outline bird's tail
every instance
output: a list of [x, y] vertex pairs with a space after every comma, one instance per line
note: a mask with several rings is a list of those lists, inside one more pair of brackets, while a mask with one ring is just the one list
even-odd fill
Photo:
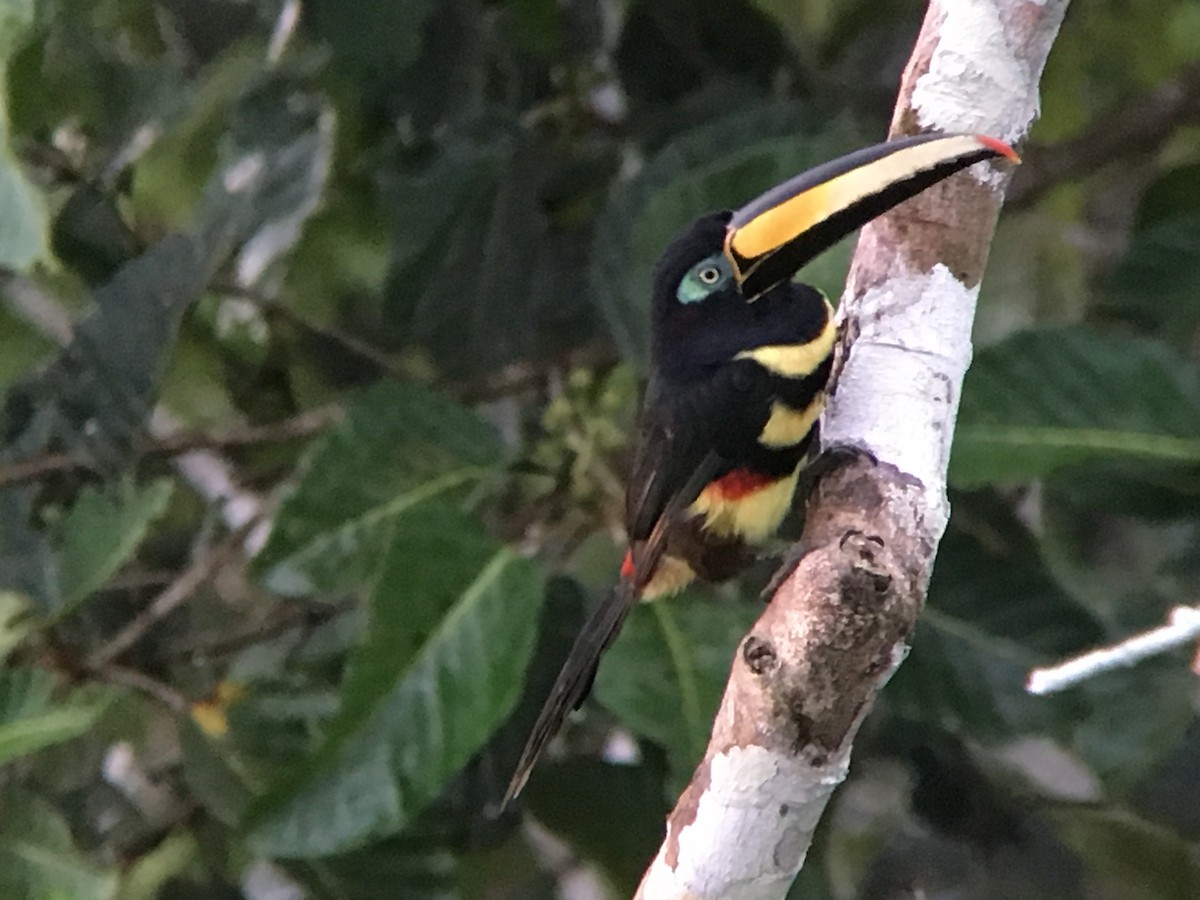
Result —
[[622, 578], [619, 584], [607, 594], [590, 616], [576, 640], [526, 742], [524, 750], [507, 789], [501, 808], [515, 798], [523, 788], [533, 767], [547, 744], [557, 733], [568, 715], [581, 704], [591, 690], [601, 657], [615, 638], [637, 599], [637, 591], [629, 578]]

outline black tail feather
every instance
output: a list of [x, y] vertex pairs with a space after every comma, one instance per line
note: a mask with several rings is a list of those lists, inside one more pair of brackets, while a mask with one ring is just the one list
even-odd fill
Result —
[[623, 578], [621, 583], [610, 592], [593, 612], [575, 642], [531, 732], [502, 803], [502, 808], [517, 796], [523, 788], [533, 767], [547, 744], [557, 733], [568, 715], [581, 704], [590, 692], [601, 657], [620, 630], [636, 599], [634, 587]]

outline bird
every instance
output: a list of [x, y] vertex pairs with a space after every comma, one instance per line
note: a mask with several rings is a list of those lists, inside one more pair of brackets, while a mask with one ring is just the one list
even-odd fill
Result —
[[650, 368], [626, 495], [625, 521], [628, 544], [617, 583], [586, 620], [530, 733], [503, 800], [503, 807], [520, 793], [545, 746], [589, 693], [601, 658], [636, 603], [669, 596], [696, 579], [717, 583], [733, 576], [752, 561], [752, 546], [772, 536], [792, 506], [801, 471], [813, 449], [833, 363], [837, 329], [831, 302], [815, 288], [791, 279], [805, 264], [851, 232], [936, 183], [976, 163], [999, 158], [1020, 162], [1006, 142], [980, 134], [924, 134], [866, 147], [795, 176], [735, 210], [705, 214], [687, 226], [663, 252], [652, 276], [650, 312]]

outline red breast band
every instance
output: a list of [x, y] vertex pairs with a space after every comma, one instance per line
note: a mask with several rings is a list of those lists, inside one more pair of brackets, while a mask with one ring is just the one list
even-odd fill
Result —
[[779, 479], [773, 476], [745, 468], [739, 468], [731, 471], [710, 483], [704, 490], [713, 492], [720, 498], [726, 500], [737, 500], [770, 486], [776, 483]]

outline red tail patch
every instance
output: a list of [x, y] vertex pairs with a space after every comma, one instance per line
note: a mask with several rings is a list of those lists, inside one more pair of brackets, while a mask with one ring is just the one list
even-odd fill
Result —
[[710, 483], [704, 490], [715, 492], [722, 500], [737, 500], [770, 486], [778, 481], [776, 477], [745, 468], [739, 468], [733, 470]]
[[623, 579], [632, 579], [634, 575], [634, 565], [632, 557], [632, 552], [627, 550], [623, 561], [621, 567], [620, 573]]

